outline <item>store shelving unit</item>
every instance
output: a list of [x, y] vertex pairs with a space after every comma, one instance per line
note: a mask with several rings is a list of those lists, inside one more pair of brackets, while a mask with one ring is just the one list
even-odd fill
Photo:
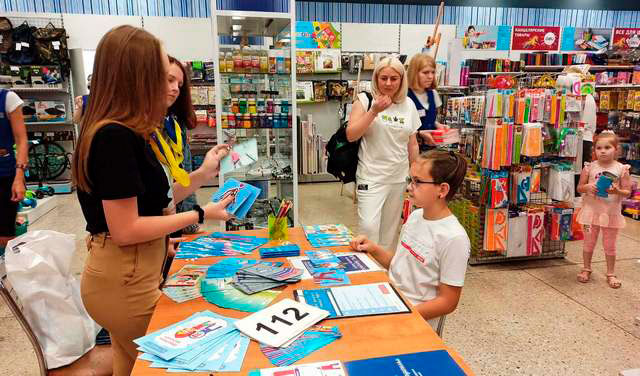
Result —
[[[41, 85], [35, 86], [23, 85], [7, 88], [17, 93], [26, 103], [30, 100], [41, 101], [55, 101], [64, 103], [65, 109], [65, 116], [64, 121], [25, 121], [29, 140], [37, 139], [55, 142], [64, 148], [67, 157], [73, 153], [78, 132], [72, 121], [73, 102], [72, 83], [70, 75], [62, 78], [65, 80], [60, 84], [47, 86]], [[9, 16], [10, 21], [16, 26], [26, 22], [31, 26], [39, 28], [45, 27], [50, 23], [57, 28], [64, 28], [63, 17], [53, 17]], [[53, 179], [46, 179], [41, 183], [53, 187], [57, 193], [68, 193], [72, 191], [71, 182], [71, 170], [66, 168], [63, 174]], [[49, 156], [38, 155], [38, 160], [59, 163], [60, 156]], [[30, 145], [30, 164], [34, 169], [34, 150], [45, 150], [34, 145]], [[27, 178], [27, 188], [32, 189], [36, 188], [41, 181]], [[0, 76], [0, 81], [7, 81], [12, 77]], [[38, 66], [41, 64], [24, 64], [28, 66]]]
[[[295, 0], [289, 0], [289, 12], [270, 12], [223, 10], [217, 9], [217, 1], [211, 1], [212, 31], [215, 57], [225, 58], [228, 52], [232, 54], [249, 49], [261, 57], [275, 50], [278, 55], [290, 61], [289, 70], [276, 69], [270, 72], [254, 65], [246, 71], [221, 69], [220, 60], [215, 61], [216, 115], [217, 142], [226, 142], [230, 133], [240, 142], [253, 138], [258, 141], [258, 162], [218, 177], [221, 187], [226, 179], [233, 178], [260, 186], [267, 198], [288, 199], [294, 202], [291, 219], [294, 225], [299, 225], [298, 214], [297, 135], [296, 129], [297, 107], [295, 99], [296, 66], [295, 57]], [[256, 106], [251, 111], [243, 107], [239, 110], [232, 105], [232, 98], [254, 99], [257, 106], [262, 99], [265, 107]], [[254, 211], [252, 219], [254, 227], [266, 227], [267, 213]], [[229, 46], [225, 42], [234, 37], [241, 40], [241, 46], [235, 45]], [[267, 99], [274, 99], [273, 111], [267, 108]], [[236, 125], [232, 128], [227, 114], [232, 114]], [[277, 99], [281, 104], [279, 108], [275, 104]], [[245, 123], [247, 113], [251, 120]], [[240, 116], [242, 123], [237, 120]], [[281, 110], [286, 106], [286, 111]]]

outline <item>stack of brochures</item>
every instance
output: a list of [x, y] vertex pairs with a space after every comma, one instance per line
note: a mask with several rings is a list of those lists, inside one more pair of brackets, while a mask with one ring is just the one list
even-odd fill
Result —
[[171, 299], [178, 303], [201, 297], [200, 288], [200, 280], [203, 279], [208, 269], [209, 265], [185, 265], [176, 273], [170, 276], [165, 283], [162, 292]]
[[311, 273], [315, 283], [319, 284], [322, 286], [333, 286], [350, 284], [350, 280], [346, 274], [345, 265], [331, 250], [317, 250], [315, 251], [305, 251], [306, 254], [309, 258], [309, 262], [312, 268]]
[[221, 256], [232, 256], [249, 254], [255, 249], [267, 243], [269, 238], [264, 238], [252, 236], [247, 236], [215, 232], [209, 235], [199, 237], [192, 241], [186, 242], [181, 242], [175, 257], [177, 259], [194, 259], [206, 257]]
[[150, 368], [165, 368], [169, 372], [239, 372], [242, 366], [250, 340], [236, 329], [234, 325], [236, 320], [219, 315], [209, 311], [204, 311], [196, 313], [182, 321], [139, 338], [133, 341], [139, 346], [138, 350], [142, 353], [139, 358], [150, 362]]
[[274, 258], [283, 257], [300, 256], [300, 247], [294, 243], [289, 245], [285, 245], [274, 247], [267, 248], [263, 248], [259, 249], [260, 254], [261, 258]]
[[242, 268], [238, 270], [233, 278], [233, 286], [240, 290], [246, 294], [251, 294], [270, 289], [287, 285], [287, 284], [300, 282], [303, 270], [295, 268], [287, 267], [274, 266], [262, 264], [254, 264]]
[[325, 225], [314, 225], [302, 226], [308, 241], [314, 247], [348, 246], [353, 237], [352, 232], [345, 225], [339, 224], [329, 224]]
[[290, 365], [305, 357], [315, 351], [329, 344], [342, 337], [338, 327], [332, 327], [315, 325], [305, 331], [298, 337], [288, 347], [273, 347], [261, 344], [261, 350], [272, 363], [277, 366], [285, 366]]
[[314, 363], [302, 364], [258, 370], [251, 370], [248, 374], [248, 376], [294, 376], [346, 376], [341, 360], [333, 360], [331, 361], [327, 361]]
[[274, 267], [279, 267], [284, 264], [281, 262], [270, 262], [238, 258], [226, 258], [208, 267], [205, 278], [200, 282], [202, 296], [208, 302], [223, 308], [232, 309], [248, 312], [256, 312], [266, 307], [276, 298], [280, 291], [274, 290], [266, 290], [250, 294], [246, 294], [234, 286], [233, 284], [237, 271], [244, 267], [259, 265]]

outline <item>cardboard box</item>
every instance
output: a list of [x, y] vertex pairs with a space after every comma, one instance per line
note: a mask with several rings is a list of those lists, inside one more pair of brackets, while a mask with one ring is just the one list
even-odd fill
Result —
[[60, 101], [37, 101], [36, 104], [36, 115], [38, 121], [49, 122], [64, 122], [66, 119], [66, 107], [64, 103]]

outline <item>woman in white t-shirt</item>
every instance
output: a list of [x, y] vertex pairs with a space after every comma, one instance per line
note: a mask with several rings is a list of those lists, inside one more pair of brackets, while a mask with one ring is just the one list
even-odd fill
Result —
[[409, 169], [409, 163], [417, 157], [419, 151], [416, 137], [416, 133], [421, 124], [415, 105], [407, 96], [408, 79], [402, 63], [396, 57], [388, 57], [381, 60], [374, 69], [372, 80], [373, 102], [370, 106], [366, 94], [360, 93], [354, 104], [346, 131], [349, 141], [361, 140], [358, 156], [359, 160], [356, 175], [356, 191], [358, 202], [359, 230], [371, 239], [387, 248], [391, 247], [400, 224], [404, 192], [406, 188], [405, 179]]

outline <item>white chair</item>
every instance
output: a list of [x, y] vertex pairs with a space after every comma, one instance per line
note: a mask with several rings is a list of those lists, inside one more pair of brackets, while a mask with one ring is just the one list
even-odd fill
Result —
[[65, 376], [90, 374], [94, 376], [103, 376], [112, 375], [112, 353], [110, 345], [98, 345], [71, 364], [69, 365], [50, 370], [48, 369], [43, 351], [35, 334], [22, 312], [22, 306], [15, 292], [7, 279], [6, 271], [4, 263], [4, 258], [0, 256], [0, 294], [19, 323], [26, 334], [36, 354], [37, 359], [41, 376]]

